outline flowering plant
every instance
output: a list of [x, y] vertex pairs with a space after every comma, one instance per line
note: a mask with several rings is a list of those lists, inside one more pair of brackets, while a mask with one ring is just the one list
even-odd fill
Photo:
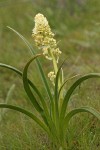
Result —
[[[96, 110], [90, 107], [82, 107], [74, 109], [67, 113], [66, 112], [69, 101], [75, 89], [84, 81], [90, 78], [99, 77], [100, 77], [100, 73], [93, 73], [87, 74], [81, 77], [74, 82], [67, 91], [64, 87], [65, 83], [67, 82], [64, 78], [62, 66], [63, 66], [64, 62], [58, 67], [59, 58], [61, 54], [61, 52], [57, 46], [57, 42], [56, 41], [46, 18], [41, 14], [37, 14], [35, 17], [35, 26], [32, 32], [32, 36], [36, 44], [36, 45], [40, 50], [42, 54], [36, 54], [29, 42], [19, 33], [13, 29], [9, 27], [7, 28], [9, 28], [17, 34], [25, 43], [27, 45], [33, 56], [26, 64], [22, 72], [15, 68], [15, 67], [0, 63], [0, 67], [4, 67], [13, 71], [20, 75], [22, 79], [24, 88], [33, 106], [37, 111], [40, 114], [41, 118], [40, 118], [31, 112], [20, 107], [6, 104], [0, 104], [0, 108], [7, 108], [18, 111], [30, 117], [31, 118], [40, 126], [46, 131], [53, 144], [53, 148], [58, 150], [62, 150], [67, 149], [66, 138], [66, 132], [69, 122], [73, 116], [79, 113], [83, 112], [87, 112], [93, 115], [99, 119], [100, 119], [100, 113]], [[49, 104], [40, 92], [35, 84], [30, 80], [29, 80], [27, 75], [28, 73], [28, 69], [30, 65], [34, 60], [36, 60], [37, 66], [38, 68], [44, 84], [44, 88], [46, 89], [46, 93], [48, 94]], [[54, 89], [54, 93], [52, 93], [45, 75], [40, 62], [38, 58], [42, 56], [44, 56], [47, 60], [52, 62], [53, 66], [53, 70], [48, 73], [48, 76], [52, 83], [53, 89]], [[36, 93], [37, 95], [39, 100], [38, 102], [35, 95]], [[33, 89], [35, 93], [34, 95], [32, 91]]]

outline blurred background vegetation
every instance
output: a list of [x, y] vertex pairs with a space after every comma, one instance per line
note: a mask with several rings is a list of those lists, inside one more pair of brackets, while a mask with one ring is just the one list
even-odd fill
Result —
[[[15, 66], [21, 70], [30, 57], [28, 49], [18, 36], [17, 36], [11, 31], [6, 27], [8, 26], [12, 27], [23, 35], [32, 45], [36, 49], [34, 42], [31, 35], [34, 24], [34, 16], [38, 13], [43, 13], [47, 18], [58, 42], [58, 44], [62, 52], [61, 62], [64, 57], [68, 57], [68, 61], [64, 64], [65, 78], [77, 74], [84, 74], [90, 72], [100, 72], [100, 0], [0, 0], [0, 62]], [[22, 115], [11, 111], [7, 111], [3, 117], [2, 121], [0, 124], [0, 150], [47, 150], [52, 149], [45, 133], [30, 120]], [[100, 150], [100, 130], [97, 119], [87, 115], [82, 115], [84, 117], [76, 116], [77, 122], [73, 119], [70, 127], [68, 133], [67, 132], [68, 137], [67, 141], [69, 146], [69, 150]], [[13, 83], [15, 84], [15, 89], [12, 96], [11, 100], [9, 100], [9, 103], [20, 105], [29, 109], [32, 109], [24, 92], [21, 81], [15, 74], [8, 70], [0, 68], [0, 102], [3, 102], [6, 97], [7, 92]], [[70, 104], [69, 108], [71, 109], [78, 106], [84, 105], [88, 105], [92, 106], [98, 110], [100, 110], [100, 80], [96, 79], [92, 79], [82, 85], [81, 89], [82, 90], [78, 89], [73, 97], [73, 100]], [[30, 71], [31, 74], [30, 77], [35, 82], [42, 92], [44, 92], [43, 88], [42, 83], [38, 78], [38, 72], [36, 72], [36, 67], [32, 64]], [[46, 74], [52, 67], [49, 61], [41, 60]], [[70, 81], [69, 85], [72, 83]]]

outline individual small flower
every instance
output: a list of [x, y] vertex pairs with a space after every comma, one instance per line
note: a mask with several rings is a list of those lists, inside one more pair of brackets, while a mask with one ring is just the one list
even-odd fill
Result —
[[54, 72], [55, 71], [52, 71], [48, 73], [48, 76], [53, 84], [54, 84], [54, 80], [56, 77], [56, 76]]
[[57, 48], [53, 50], [53, 53], [55, 56], [58, 64], [59, 57], [62, 52], [58, 49], [60, 48]]

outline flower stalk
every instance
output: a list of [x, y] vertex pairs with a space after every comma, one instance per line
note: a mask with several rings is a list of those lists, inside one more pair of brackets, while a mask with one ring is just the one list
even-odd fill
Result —
[[[45, 17], [41, 14], [40, 13], [36, 15], [34, 21], [35, 19], [35, 26], [33, 30], [32, 31], [32, 36], [34, 39], [36, 45], [41, 51], [42, 49], [42, 52], [46, 59], [50, 60], [51, 62], [52, 60], [53, 65], [54, 73], [50, 72], [48, 75], [48, 76], [50, 79], [53, 85], [54, 85], [54, 81], [58, 70], [58, 63], [61, 52], [59, 49], [58, 47], [57, 49], [57, 43], [55, 39], [54, 38], [54, 33], [52, 33], [51, 29], [46, 18], [47, 17]], [[60, 86], [61, 82], [60, 84], [61, 81], [59, 80], [59, 89], [61, 85]]]

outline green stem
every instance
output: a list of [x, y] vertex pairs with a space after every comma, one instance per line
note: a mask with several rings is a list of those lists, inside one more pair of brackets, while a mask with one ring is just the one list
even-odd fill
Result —
[[[53, 63], [53, 64], [55, 75], [57, 74], [58, 68], [57, 62], [55, 57], [54, 56], [52, 52], [51, 51], [51, 55]], [[61, 79], [59, 77], [58, 88], [59, 90], [61, 86]]]
[[52, 52], [51, 53], [52, 58], [54, 69], [56, 75], [58, 70], [57, 62]]

